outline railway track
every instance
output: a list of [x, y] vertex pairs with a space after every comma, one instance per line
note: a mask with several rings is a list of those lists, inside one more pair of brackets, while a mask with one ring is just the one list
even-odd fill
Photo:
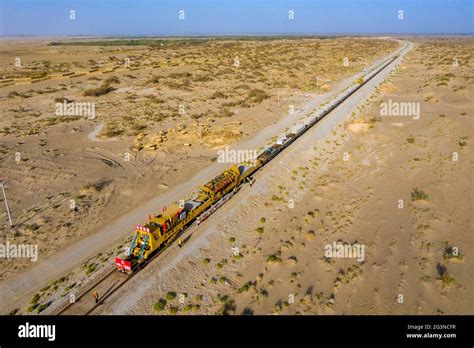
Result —
[[[119, 288], [125, 284], [131, 277], [131, 275], [119, 272], [114, 268], [105, 273], [107, 274], [97, 281], [75, 298], [68, 304], [59, 310], [56, 314], [59, 315], [71, 315], [75, 314], [82, 315], [87, 315], [91, 313], [102, 303]], [[99, 302], [95, 303], [93, 296], [93, 291], [97, 291], [100, 295]]]
[[[198, 223], [196, 220], [169, 240], [166, 245], [159, 250], [148, 259], [139, 264], [132, 264], [132, 273], [130, 274], [121, 272], [114, 268], [109, 271], [82, 292], [72, 301], [57, 311], [56, 315], [88, 315], [92, 313], [108, 298], [130, 280], [133, 276], [139, 272], [163, 252], [180, 236], [184, 234], [196, 225], [203, 221], [216, 210], [233, 196], [236, 192], [231, 192], [222, 198], [224, 203], [217, 202], [201, 215], [207, 214], [204, 219], [199, 220], [197, 216]], [[398, 52], [375, 68], [376, 74], [369, 73], [367, 78], [356, 88], [340, 97], [331, 107], [324, 111], [323, 115], [318, 120], [318, 121], [334, 110], [370, 80], [376, 76], [399, 57], [400, 53], [408, 47], [406, 45], [398, 51]], [[100, 297], [98, 302], [96, 303], [93, 297], [93, 291], [97, 291]], [[305, 130], [305, 132], [317, 123], [317, 121]], [[237, 187], [237, 191], [242, 187], [243, 183]]]

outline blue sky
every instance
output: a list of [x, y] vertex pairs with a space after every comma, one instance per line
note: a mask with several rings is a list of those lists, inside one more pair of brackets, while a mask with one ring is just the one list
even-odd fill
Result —
[[[256, 34], [321, 34], [348, 33], [355, 34], [406, 33], [473, 33], [474, 13], [474, 0], [153, 0], [0, 0], [0, 36], [28, 35], [45, 36], [86, 35], [127, 36], [156, 35]], [[180, 9], [185, 10], [185, 19], [180, 21], [177, 14]], [[288, 14], [290, 10], [294, 10], [294, 19], [289, 21]], [[74, 10], [76, 15], [74, 20], [69, 19], [70, 10]], [[399, 10], [403, 10], [404, 20], [397, 19]]]

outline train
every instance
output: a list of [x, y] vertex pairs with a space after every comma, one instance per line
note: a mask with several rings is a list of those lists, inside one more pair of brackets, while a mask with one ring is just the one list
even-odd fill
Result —
[[163, 207], [160, 213], [149, 217], [149, 221], [143, 225], [136, 225], [132, 241], [125, 258], [115, 258], [116, 267], [120, 272], [132, 273], [136, 267], [156, 254], [157, 250], [163, 249], [175, 240], [185, 230], [194, 223], [200, 224], [211, 214], [231, 198], [244, 183], [253, 181], [252, 175], [268, 163], [340, 104], [384, 68], [396, 59], [399, 55], [395, 55], [358, 80], [324, 106], [318, 111], [311, 114], [307, 122], [302, 121], [291, 128], [290, 131], [272, 145], [264, 149], [257, 157], [255, 161], [233, 165], [194, 192], [187, 198]]

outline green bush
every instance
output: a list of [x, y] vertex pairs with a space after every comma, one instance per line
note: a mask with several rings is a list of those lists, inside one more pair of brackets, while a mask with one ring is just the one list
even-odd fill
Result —
[[217, 264], [217, 268], [220, 269], [224, 267], [227, 263], [227, 259], [223, 259]]
[[243, 257], [244, 256], [240, 253], [236, 254], [234, 254], [233, 257], [235, 259], [242, 259]]
[[8, 313], [9, 316], [13, 316], [17, 314], [19, 311], [19, 309], [17, 308], [13, 310]]
[[33, 312], [39, 305], [40, 304], [36, 303], [32, 305], [27, 308], [27, 312]]
[[443, 282], [444, 283], [450, 285], [448, 284], [452, 284], [456, 283], [456, 282], [455, 278], [451, 276], [448, 272], [446, 272], [442, 275], [441, 279]]
[[235, 310], [236, 306], [235, 305], [235, 301], [232, 299], [227, 299], [223, 307], [220, 312], [220, 314], [224, 315], [228, 315], [232, 314]]
[[50, 306], [48, 305], [50, 304], [42, 304], [38, 306], [37, 309], [37, 313], [41, 313], [43, 311]]
[[164, 78], [161, 76], [154, 75], [156, 76], [152, 76], [147, 82], [148, 83], [158, 83], [161, 78]]
[[88, 275], [92, 273], [96, 270], [97, 264], [93, 263], [89, 264], [88, 263], [85, 267], [85, 271], [86, 275]]
[[275, 254], [269, 255], [267, 258], [267, 262], [271, 262], [276, 263], [282, 262], [282, 259], [278, 256], [280, 256], [279, 253], [277, 253]]
[[38, 294], [36, 294], [31, 298], [30, 303], [31, 304], [36, 304], [39, 300], [41, 296]]
[[208, 258], [206, 258], [202, 260], [202, 263], [205, 264], [209, 264], [211, 260]]
[[418, 188], [414, 188], [412, 192], [411, 193], [411, 197], [412, 201], [423, 200], [428, 200], [429, 196], [425, 192]]
[[236, 291], [239, 293], [247, 292], [253, 284], [251, 281], [249, 281], [243, 285], [243, 286]]
[[117, 83], [116, 84], [120, 83], [120, 80], [115, 76], [111, 76], [109, 77], [104, 81], [104, 85], [109, 85], [113, 83]]
[[259, 299], [264, 299], [268, 297], [268, 292], [267, 290], [262, 288], [259, 293]]
[[174, 292], [168, 292], [166, 295], [166, 299], [171, 301], [175, 299], [176, 297], [176, 293]]
[[20, 95], [19, 93], [15, 91], [11, 91], [7, 96], [9, 98], [15, 97], [16, 96], [20, 96]]
[[267, 93], [262, 90], [258, 89], [253, 89], [249, 91], [248, 96], [247, 98], [253, 102], [255, 103], [259, 103], [266, 99], [270, 97]]
[[107, 84], [103, 84], [103, 85], [97, 88], [87, 89], [89, 90], [84, 91], [84, 96], [101, 96], [109, 93], [115, 90], [115, 88]]
[[174, 315], [178, 313], [178, 311], [179, 311], [177, 307], [170, 307], [168, 311], [169, 314]]
[[219, 302], [224, 303], [228, 300], [229, 296], [228, 298], [228, 295], [222, 295], [222, 297], [219, 293], [217, 296], [217, 297], [219, 301]]

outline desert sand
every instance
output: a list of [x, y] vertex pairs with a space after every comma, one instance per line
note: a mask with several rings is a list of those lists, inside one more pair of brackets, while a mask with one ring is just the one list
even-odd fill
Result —
[[[252, 188], [246, 187], [199, 228], [194, 228], [183, 250], [173, 246], [98, 309], [100, 314], [171, 314], [463, 314], [472, 312], [472, 268], [468, 261], [472, 251], [472, 150], [472, 39], [411, 39], [416, 45], [396, 71], [377, 87], [363, 104], [350, 110], [348, 119], [328, 135], [312, 138], [310, 134], [259, 173]], [[48, 58], [32, 58], [28, 64], [44, 68], [47, 59], [52, 70], [76, 68], [94, 69], [100, 59], [110, 64], [134, 53], [132, 61], [140, 61], [136, 69], [36, 82], [31, 85], [5, 85], [1, 90], [2, 168], [16, 221], [26, 221], [15, 230], [13, 241], [38, 243], [44, 259], [96, 232], [127, 211], [189, 179], [193, 174], [215, 162], [216, 149], [250, 140], [263, 129], [286, 118], [290, 105], [301, 105], [316, 97], [335, 90], [341, 81], [393, 51], [398, 44], [389, 40], [343, 39], [299, 39], [290, 51], [286, 40], [229, 42], [223, 41], [164, 46], [152, 49], [105, 47], [84, 48], [76, 46], [45, 46], [46, 42], [2, 43], [11, 60], [19, 49], [34, 55], [41, 46]], [[126, 239], [111, 244], [110, 248], [43, 287], [33, 297], [17, 302], [14, 312], [51, 313], [65, 296], [94, 279], [128, 243]], [[52, 116], [55, 100], [96, 101], [97, 118], [60, 119]], [[364, 245], [364, 258], [325, 258], [325, 247], [337, 242]], [[388, 102], [419, 102], [420, 118], [405, 116], [381, 116], [381, 103]], [[2, 261], [2, 283], [33, 264], [19, 260]], [[88, 90], [98, 89], [108, 78], [113, 90], [102, 96], [84, 96]], [[1, 72], [16, 79], [24, 76], [10, 70]], [[342, 60], [348, 55], [351, 65], [343, 67]], [[15, 152], [20, 152], [22, 160], [15, 162]], [[70, 210], [70, 198], [75, 200], [76, 208]]]

